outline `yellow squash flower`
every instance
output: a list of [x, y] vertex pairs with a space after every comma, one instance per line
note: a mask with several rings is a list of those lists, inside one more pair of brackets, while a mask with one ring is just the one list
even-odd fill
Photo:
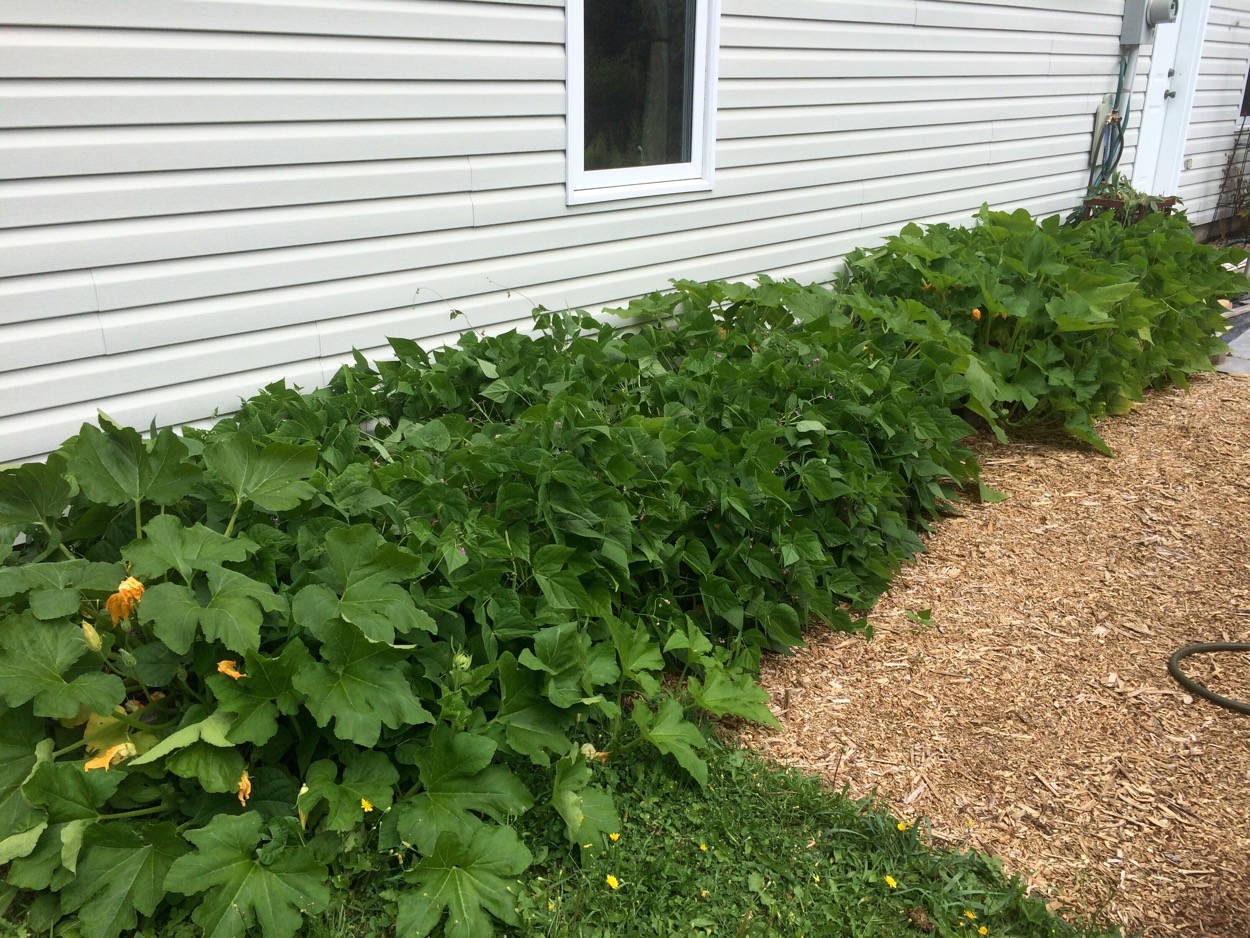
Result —
[[971, 318], [975, 321], [980, 321], [982, 314], [981, 310], [978, 308], [974, 308], [971, 312]]
[[238, 798], [241, 805], [245, 806], [252, 793], [252, 784], [248, 773], [245, 769], [242, 773], [238, 783]]
[[99, 755], [85, 762], [84, 767], [85, 772], [101, 768], [108, 772], [111, 765], [135, 754], [136, 750], [134, 744], [127, 741], [118, 743], [107, 748]]
[[142, 598], [145, 587], [136, 577], [130, 576], [120, 583], [117, 591], [106, 600], [106, 607], [112, 619], [114, 627], [121, 621], [129, 618], [136, 604]]
[[238, 671], [236, 660], [226, 660], [218, 661], [217, 668], [218, 672], [237, 680], [246, 677], [247, 675]]

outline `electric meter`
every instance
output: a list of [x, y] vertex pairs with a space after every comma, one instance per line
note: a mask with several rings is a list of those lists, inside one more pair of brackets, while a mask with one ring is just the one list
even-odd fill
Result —
[[1122, 26], [1121, 44], [1130, 46], [1148, 43], [1152, 40], [1154, 28], [1161, 23], [1171, 23], [1177, 21], [1179, 0], [1126, 0]]

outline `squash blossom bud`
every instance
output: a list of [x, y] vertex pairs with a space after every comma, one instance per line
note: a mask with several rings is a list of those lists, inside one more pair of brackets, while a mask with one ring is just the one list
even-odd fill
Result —
[[81, 624], [81, 628], [83, 633], [84, 641], [90, 650], [97, 653], [101, 651], [102, 645], [101, 639], [97, 631], [92, 624], [84, 620]]
[[457, 653], [453, 659], [453, 669], [459, 671], [468, 671], [472, 666], [472, 658], [468, 654], [462, 653]]

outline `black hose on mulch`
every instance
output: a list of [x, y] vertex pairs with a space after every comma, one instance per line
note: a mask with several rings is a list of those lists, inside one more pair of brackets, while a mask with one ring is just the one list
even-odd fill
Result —
[[1200, 643], [1186, 646], [1176, 651], [1168, 660], [1168, 670], [1175, 680], [1192, 693], [1220, 706], [1244, 715], [1250, 715], [1250, 705], [1215, 693], [1181, 672], [1180, 661], [1189, 655], [1210, 652], [1250, 652], [1250, 643]]

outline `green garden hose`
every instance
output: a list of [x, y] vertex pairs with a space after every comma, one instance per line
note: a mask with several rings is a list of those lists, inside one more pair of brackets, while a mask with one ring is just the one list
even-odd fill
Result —
[[1210, 652], [1250, 652], [1250, 643], [1202, 643], [1188, 645], [1176, 651], [1168, 660], [1168, 670], [1175, 680], [1192, 693], [1220, 706], [1244, 715], [1250, 715], [1250, 704], [1224, 697], [1211, 691], [1203, 685], [1195, 681], [1183, 673], [1180, 668], [1180, 661], [1189, 655]]

